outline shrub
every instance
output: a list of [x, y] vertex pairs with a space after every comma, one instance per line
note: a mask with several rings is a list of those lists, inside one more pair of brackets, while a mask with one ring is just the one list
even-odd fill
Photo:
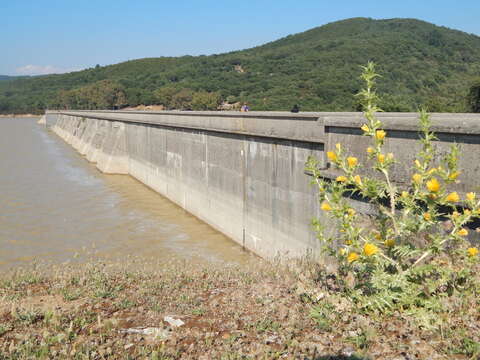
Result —
[[[437, 156], [433, 141], [437, 139], [430, 129], [431, 124], [429, 114], [422, 110], [419, 115], [422, 148], [414, 162], [411, 180], [407, 188], [401, 189], [391, 181], [391, 168], [395, 161], [394, 154], [383, 152], [383, 145], [388, 135], [375, 114], [381, 110], [377, 105], [379, 100], [375, 88], [376, 73], [374, 63], [369, 63], [363, 70], [362, 78], [367, 85], [358, 95], [362, 101], [366, 122], [361, 128], [363, 135], [371, 138], [371, 146], [367, 148], [368, 157], [367, 164], [360, 164], [355, 154], [348, 154], [342, 145], [338, 144], [327, 152], [328, 159], [342, 174], [332, 181], [323, 177], [315, 159], [309, 158], [307, 168], [313, 175], [314, 183], [318, 186], [320, 207], [328, 215], [330, 227], [335, 226], [335, 235], [328, 235], [324, 227], [318, 220], [314, 222], [320, 240], [326, 253], [338, 262], [338, 279], [345, 295], [361, 308], [367, 310], [378, 310], [384, 312], [397, 309], [420, 309], [435, 310], [441, 308], [441, 298], [449, 296], [456, 292], [475, 289], [472, 266], [478, 257], [478, 249], [472, 246], [467, 239], [468, 231], [466, 225], [480, 216], [480, 204], [474, 192], [467, 193], [464, 199], [456, 192], [447, 189], [458, 180], [459, 172], [457, 168], [458, 146], [453, 144], [448, 154], [441, 158]], [[358, 214], [352, 207], [349, 198], [352, 194], [367, 199], [375, 209], [374, 214], [369, 216]], [[361, 176], [359, 172], [363, 165], [374, 169], [377, 175], [370, 177]]]

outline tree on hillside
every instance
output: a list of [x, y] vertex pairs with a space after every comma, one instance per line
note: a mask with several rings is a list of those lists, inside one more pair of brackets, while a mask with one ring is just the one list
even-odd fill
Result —
[[154, 94], [156, 99], [159, 104], [164, 105], [166, 109], [170, 109], [174, 107], [173, 103], [173, 99], [176, 94], [181, 90], [179, 86], [175, 84], [171, 84], [162, 87], [155, 91]]
[[469, 92], [467, 96], [467, 100], [468, 106], [470, 111], [474, 113], [480, 113], [480, 78], [476, 78], [470, 88]]
[[217, 110], [217, 109], [221, 102], [221, 98], [220, 94], [216, 92], [198, 91], [193, 94], [192, 101], [192, 109], [195, 110]]
[[172, 104], [174, 109], [185, 110], [191, 110], [192, 108], [192, 101], [194, 93], [191, 89], [187, 88], [183, 88], [173, 96], [172, 100]]
[[117, 82], [109, 80], [103, 80], [81, 87], [77, 89], [66, 91], [61, 90], [57, 98], [57, 102], [61, 108], [70, 109], [110, 109], [119, 108], [126, 105], [126, 96], [124, 88]]

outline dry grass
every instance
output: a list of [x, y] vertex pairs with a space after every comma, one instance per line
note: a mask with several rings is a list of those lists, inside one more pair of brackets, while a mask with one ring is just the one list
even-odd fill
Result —
[[[96, 264], [22, 270], [0, 276], [0, 359], [55, 358], [99, 359], [110, 358], [133, 359], [276, 359], [459, 359], [478, 358], [480, 350], [479, 301], [474, 295], [445, 300], [445, 312], [435, 315], [436, 322], [410, 315], [394, 313], [386, 317], [360, 313], [336, 294], [327, 277], [311, 265], [300, 264], [288, 269], [281, 265], [261, 263], [248, 269], [224, 266], [205, 267], [178, 262], [145, 266], [138, 265]], [[165, 315], [180, 319], [186, 324], [180, 327], [172, 327], [164, 319]]]

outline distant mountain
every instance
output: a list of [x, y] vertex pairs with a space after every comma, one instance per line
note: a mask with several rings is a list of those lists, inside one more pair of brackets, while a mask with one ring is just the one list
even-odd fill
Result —
[[92, 107], [103, 102], [84, 101], [85, 94], [92, 94], [91, 89], [120, 89], [124, 95], [124, 103], [134, 106], [140, 104], [166, 103], [172, 107], [169, 96], [183, 97], [187, 104], [193, 92], [217, 92], [221, 98], [230, 102], [245, 101], [255, 110], [288, 110], [297, 103], [302, 111], [346, 111], [357, 109], [355, 94], [363, 84], [359, 81], [360, 67], [370, 60], [375, 61], [382, 76], [378, 81], [380, 93], [385, 94], [382, 105], [387, 110], [405, 111], [414, 110], [426, 103], [433, 111], [463, 111], [466, 91], [473, 78], [480, 75], [480, 37], [413, 19], [399, 19], [377, 20], [366, 18], [354, 18], [332, 23], [290, 36], [254, 48], [217, 55], [147, 58], [65, 74], [54, 75], [0, 82], [0, 112], [27, 112], [38, 111], [46, 107]]
[[10, 80], [14, 78], [15, 77], [4, 75], [0, 75], [0, 80]]

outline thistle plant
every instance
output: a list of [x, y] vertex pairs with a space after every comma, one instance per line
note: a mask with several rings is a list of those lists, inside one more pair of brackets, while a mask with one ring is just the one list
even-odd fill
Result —
[[[460, 173], [457, 167], [459, 151], [457, 144], [452, 145], [447, 155], [439, 158], [434, 145], [435, 135], [431, 130], [430, 116], [424, 109], [419, 112], [419, 126], [421, 150], [413, 161], [411, 179], [403, 189], [392, 181], [391, 170], [396, 160], [394, 154], [384, 152], [384, 144], [389, 135], [376, 115], [381, 109], [377, 106], [379, 98], [375, 90], [376, 73], [374, 64], [370, 62], [363, 69], [362, 78], [366, 85], [359, 93], [366, 121], [361, 127], [363, 135], [371, 139], [371, 145], [365, 149], [367, 155], [365, 164], [361, 164], [355, 154], [349, 154], [340, 142], [327, 151], [327, 158], [340, 175], [333, 180], [323, 177], [316, 160], [311, 157], [307, 162], [307, 169], [313, 174], [313, 182], [318, 186], [320, 207], [327, 215], [330, 224], [335, 224], [336, 230], [333, 235], [328, 235], [323, 225], [317, 219], [314, 224], [325, 252], [336, 259], [339, 265], [339, 276], [346, 294], [361, 308], [385, 311], [400, 309], [426, 308], [433, 310], [440, 307], [442, 297], [449, 296], [458, 291], [479, 291], [472, 282], [472, 267], [478, 259], [478, 249], [466, 239], [469, 232], [467, 225], [480, 216], [480, 202], [473, 191], [462, 197], [455, 191], [448, 190], [458, 179]], [[374, 215], [361, 215], [352, 206], [352, 194], [365, 199], [375, 208]], [[368, 177], [360, 174], [360, 168], [372, 167], [374, 175]]]

